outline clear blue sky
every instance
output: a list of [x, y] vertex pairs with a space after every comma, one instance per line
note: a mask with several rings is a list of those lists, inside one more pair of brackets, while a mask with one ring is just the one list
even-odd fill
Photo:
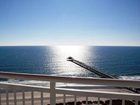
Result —
[[0, 46], [7, 45], [113, 45], [136, 46], [140, 46], [140, 0], [0, 0]]

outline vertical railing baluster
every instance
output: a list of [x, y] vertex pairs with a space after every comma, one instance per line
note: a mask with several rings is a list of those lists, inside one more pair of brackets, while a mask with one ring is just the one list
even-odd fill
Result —
[[41, 91], [41, 105], [43, 105], [43, 91]]
[[74, 105], [76, 105], [77, 99], [76, 95], [74, 95]]
[[50, 81], [50, 105], [55, 105], [56, 103], [56, 97], [55, 86], [55, 82], [54, 81]]
[[138, 100], [135, 100], [135, 105], [138, 105]]
[[2, 104], [1, 101], [1, 90], [0, 93], [0, 105]]
[[110, 103], [108, 104], [112, 105], [112, 99], [110, 97]]
[[123, 99], [122, 101], [122, 105], [125, 105], [125, 100]]
[[98, 105], [100, 105], [100, 97], [98, 97]]
[[16, 90], [14, 90], [14, 105], [17, 105], [17, 101], [16, 94]]
[[64, 94], [63, 97], [64, 97], [63, 100], [63, 105], [66, 105], [66, 94]]
[[86, 96], [86, 105], [88, 105], [88, 96]]
[[23, 105], [25, 105], [25, 91], [23, 89], [22, 95], [23, 101]]
[[8, 94], [8, 90], [6, 90], [6, 104], [9, 105], [9, 99]]
[[31, 105], [34, 105], [34, 91], [32, 89], [31, 94]]

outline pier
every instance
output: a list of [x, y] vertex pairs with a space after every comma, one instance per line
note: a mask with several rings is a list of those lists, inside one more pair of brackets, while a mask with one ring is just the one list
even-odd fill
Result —
[[70, 61], [80, 66], [93, 73], [97, 75], [102, 78], [112, 78], [113, 79], [114, 78], [115, 80], [115, 77], [109, 75], [101, 72], [102, 71], [98, 71], [98, 70], [87, 65], [86, 64], [74, 59], [75, 58], [69, 57], [68, 56], [67, 61]]

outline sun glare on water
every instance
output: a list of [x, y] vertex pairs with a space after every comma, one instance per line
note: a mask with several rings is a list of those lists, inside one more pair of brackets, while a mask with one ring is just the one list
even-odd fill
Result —
[[57, 72], [59, 72], [59, 74], [74, 75], [78, 75], [82, 73], [84, 72], [80, 70], [82, 69], [82, 68], [76, 65], [71, 62], [67, 61], [67, 58], [71, 56], [72, 57], [77, 60], [82, 61], [86, 62], [85, 61], [87, 54], [87, 47], [81, 46], [58, 46], [54, 48], [54, 49], [56, 55], [55, 60], [56, 63], [57, 61], [57, 65], [55, 65], [59, 68]]
[[87, 56], [86, 53], [87, 48], [86, 50], [87, 47], [81, 46], [58, 46], [57, 48], [58, 56], [61, 58], [65, 58], [65, 59], [70, 56], [76, 59], [83, 60], [85, 60], [83, 59]]

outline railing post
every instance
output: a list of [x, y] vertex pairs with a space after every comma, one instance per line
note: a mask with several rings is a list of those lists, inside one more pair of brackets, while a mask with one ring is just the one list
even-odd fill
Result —
[[54, 81], [50, 81], [50, 105], [55, 105], [56, 103], [56, 94], [55, 87], [56, 83]]

